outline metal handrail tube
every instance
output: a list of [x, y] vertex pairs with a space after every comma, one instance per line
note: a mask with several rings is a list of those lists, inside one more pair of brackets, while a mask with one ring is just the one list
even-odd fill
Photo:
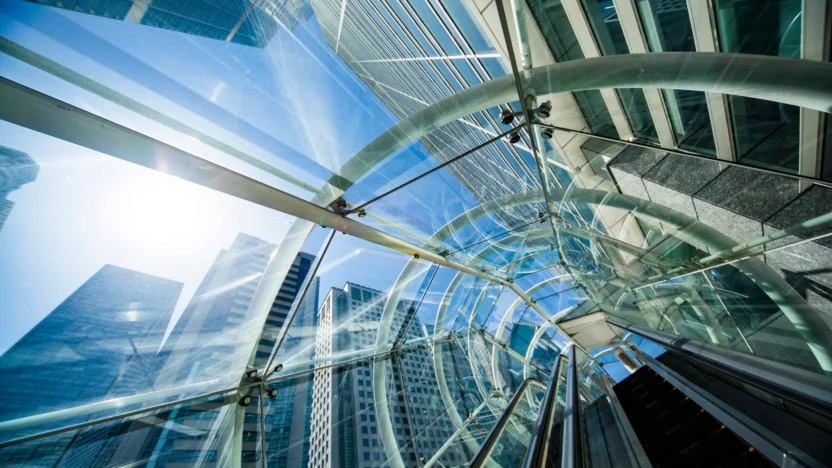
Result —
[[567, 385], [565, 411], [564, 428], [561, 453], [561, 463], [560, 468], [574, 468], [579, 466], [580, 452], [579, 407], [578, 381], [577, 362], [576, 363], [577, 354], [575, 347], [571, 346], [569, 350], [569, 360], [567, 376]]
[[557, 398], [560, 373], [563, 365], [568, 365], [565, 357], [561, 355], [553, 369], [552, 373], [544, 399], [541, 405], [541, 410], [530, 440], [529, 448], [524, 459], [523, 468], [539, 467], [543, 467], [546, 460], [551, 434], [551, 430], [554, 423], [553, 418], [557, 402]]
[[532, 383], [544, 388], [544, 384], [539, 380], [535, 378], [525, 379], [513, 396], [507, 407], [482, 445], [480, 450], [470, 464], [470, 468], [479, 468], [485, 465], [496, 442], [502, 433], [523, 395]]
[[635, 325], [608, 315], [607, 322], [682, 354], [752, 385], [766, 390], [813, 411], [832, 416], [832, 380], [827, 376], [718, 346]]

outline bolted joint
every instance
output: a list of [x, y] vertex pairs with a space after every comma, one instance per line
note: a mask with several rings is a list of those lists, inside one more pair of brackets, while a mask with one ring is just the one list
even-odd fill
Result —
[[345, 216], [350, 213], [347, 212], [348, 204], [343, 197], [338, 197], [337, 199], [331, 202], [329, 206], [332, 211], [340, 215]]
[[272, 399], [276, 398], [278, 394], [278, 389], [276, 388], [268, 388], [266, 392], [267, 396]]
[[550, 100], [545, 102], [540, 104], [536, 112], [539, 117], [545, 119], [551, 117], [552, 107]]
[[505, 109], [500, 112], [500, 120], [503, 125], [509, 125], [513, 123], [515, 119], [520, 117], [523, 115], [522, 111], [514, 112], [509, 109]]
[[246, 395], [239, 399], [239, 405], [245, 407], [249, 406], [252, 402], [252, 400], [251, 396], [247, 395]]
[[255, 381], [259, 380], [258, 371], [255, 369], [250, 369], [245, 372], [245, 377], [250, 381]]

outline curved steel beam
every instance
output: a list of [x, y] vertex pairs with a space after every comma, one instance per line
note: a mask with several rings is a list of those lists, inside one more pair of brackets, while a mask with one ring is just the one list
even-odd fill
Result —
[[[663, 52], [644, 54], [626, 54], [576, 60], [534, 68], [529, 72], [530, 78], [521, 77], [523, 87], [538, 95], [611, 88], [667, 88], [744, 96], [832, 113], [832, 64], [823, 62], [744, 54], [691, 52], [685, 53]], [[518, 99], [514, 75], [507, 75], [463, 90], [413, 114], [380, 135], [352, 157], [327, 183], [331, 193], [327, 199], [325, 195], [315, 197], [312, 201], [325, 206], [398, 149], [422, 137], [433, 130], [474, 112]]]
[[[534, 334], [526, 351], [525, 357], [527, 361], [532, 361], [533, 354], [538, 342], [541, 338], [545, 332], [551, 325], [549, 322], [544, 322], [538, 330]], [[524, 379], [529, 378], [529, 370], [532, 367], [524, 363]]]

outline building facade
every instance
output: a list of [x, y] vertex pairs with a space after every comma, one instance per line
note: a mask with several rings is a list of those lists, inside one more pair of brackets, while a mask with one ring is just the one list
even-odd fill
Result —
[[[440, 397], [433, 367], [432, 347], [425, 346], [411, 349], [391, 359], [374, 363], [367, 361], [330, 368], [322, 368], [326, 363], [320, 364], [315, 372], [311, 420], [311, 441], [309, 457], [311, 467], [353, 466], [370, 467], [385, 463], [386, 455], [377, 422], [372, 371], [373, 365], [387, 365], [387, 403], [397, 444], [404, 461], [414, 465], [421, 459], [430, 460], [453, 433], [451, 422]], [[381, 291], [348, 282], [343, 288], [332, 288], [320, 305], [317, 335], [316, 356], [323, 357], [344, 352], [375, 347], [379, 320], [384, 309], [387, 295]], [[403, 336], [406, 341], [425, 336], [427, 329], [415, 314], [414, 303], [401, 300], [392, 322], [391, 332], [402, 328], [413, 317]], [[446, 450], [445, 460], [463, 460], [456, 447]], [[446, 366], [450, 375], [454, 375], [452, 359]], [[455, 388], [452, 393], [459, 398], [461, 390]]]

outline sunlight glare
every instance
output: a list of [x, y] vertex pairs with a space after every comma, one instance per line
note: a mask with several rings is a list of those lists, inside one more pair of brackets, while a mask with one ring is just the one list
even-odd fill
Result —
[[121, 236], [142, 253], [155, 257], [169, 257], [202, 250], [217, 232], [222, 221], [220, 210], [216, 209], [213, 197], [203, 189], [170, 177], [158, 176], [147, 178], [143, 177], [131, 180], [129, 186], [125, 187], [110, 199], [110, 209], [111, 223]]

